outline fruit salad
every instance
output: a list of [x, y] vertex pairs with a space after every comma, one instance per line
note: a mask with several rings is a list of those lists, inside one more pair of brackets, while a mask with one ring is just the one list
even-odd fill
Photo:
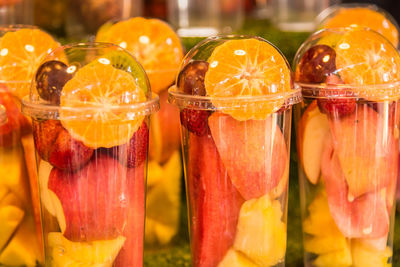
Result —
[[118, 46], [110, 44], [88, 43], [61, 47], [52, 51], [44, 60], [36, 72], [29, 97], [24, 98], [22, 108], [24, 113], [32, 117], [35, 148], [37, 155], [37, 165], [45, 249], [45, 267], [88, 266], [133, 267], [142, 266], [145, 204], [145, 188], [149, 135], [149, 115], [158, 109], [158, 98], [152, 95], [147, 78], [140, 64], [127, 52]]
[[29, 119], [20, 113], [20, 98], [29, 93], [29, 87], [35, 70], [50, 50], [60, 45], [48, 34], [34, 27], [28, 26], [8, 26], [0, 29], [0, 103], [5, 109], [7, 120], [0, 128], [0, 230], [0, 266], [37, 266], [42, 262], [41, 243], [40, 210], [35, 167], [35, 158], [31, 123]]
[[295, 56], [295, 83], [301, 87], [304, 99], [303, 105], [296, 110], [297, 147], [299, 162], [299, 173], [305, 256], [305, 266], [351, 266], [356, 267], [377, 266], [392, 266], [394, 205], [399, 156], [399, 138], [400, 56], [394, 46], [380, 34], [366, 28], [350, 27], [321, 30], [312, 35], [301, 47]]
[[207, 38], [188, 53], [183, 62], [176, 85], [169, 90], [170, 100], [180, 108], [180, 112], [189, 216], [190, 233], [193, 267], [214, 266], [279, 266], [284, 263], [286, 248], [286, 215], [288, 180], [291, 110], [291, 106], [299, 100], [299, 90], [294, 90], [291, 81], [291, 71], [285, 59], [277, 49], [262, 38], [241, 36]]
[[148, 19], [137, 17], [115, 23], [110, 22], [103, 25], [97, 33], [96, 40], [113, 43], [125, 48], [135, 56], [142, 65], [149, 78], [152, 91], [158, 93], [160, 98], [160, 111], [152, 116], [150, 125], [148, 183], [147, 187], [146, 230], [145, 239], [146, 243], [151, 250], [164, 247], [172, 240], [179, 230], [182, 170], [181, 157], [179, 149], [180, 144], [179, 125], [179, 109], [167, 102], [169, 86], [174, 82], [183, 56], [182, 48], [179, 38], [169, 25], [157, 19]]

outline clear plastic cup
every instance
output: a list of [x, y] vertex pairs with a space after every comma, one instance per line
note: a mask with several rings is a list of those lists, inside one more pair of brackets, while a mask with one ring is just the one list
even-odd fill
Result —
[[[180, 110], [182, 143], [184, 161], [192, 258], [193, 266], [267, 266], [283, 266], [286, 252], [286, 229], [291, 113], [291, 106], [301, 100], [300, 92], [292, 87], [290, 69], [282, 54], [274, 47], [262, 38], [246, 36], [211, 37], [200, 43], [189, 52], [184, 60], [175, 86], [169, 89], [170, 101], [178, 106]], [[232, 94], [241, 90], [237, 86], [248, 82], [250, 86], [246, 88], [252, 93]], [[268, 72], [272, 66], [275, 71]]]
[[392, 265], [395, 194], [398, 171], [399, 137], [400, 57], [397, 51], [387, 39], [373, 30], [357, 27], [324, 30], [314, 33], [299, 49], [295, 58], [295, 83], [301, 87], [304, 100], [304, 104], [296, 110], [295, 115], [299, 164], [299, 174], [305, 266], [388, 266]]
[[32, 83], [30, 96], [23, 98], [22, 111], [32, 117], [37, 163], [45, 254], [45, 266], [85, 265], [120, 266], [142, 266], [145, 206], [145, 187], [147, 167], [149, 115], [159, 109], [158, 96], [151, 93], [146, 74], [136, 59], [123, 49], [112, 44], [96, 43], [82, 44], [64, 46], [54, 50], [45, 59], [37, 71]]
[[179, 231], [180, 222], [181, 200], [182, 163], [180, 150], [179, 111], [177, 107], [168, 103], [168, 88], [175, 81], [183, 55], [183, 49], [179, 38], [169, 25], [158, 19], [148, 19], [140, 17], [136, 17], [127, 20], [106, 23], [100, 28], [96, 36], [96, 40], [110, 42], [125, 48], [137, 58], [148, 75], [152, 91], [160, 95], [160, 111], [152, 115], [150, 122], [149, 159], [146, 211], [146, 231], [145, 235], [146, 251], [151, 252], [168, 247], [177, 235]]
[[1, 127], [0, 134], [0, 187], [5, 195], [0, 196], [0, 206], [4, 207], [0, 221], [0, 229], [6, 229], [0, 240], [0, 266], [35, 266], [43, 261], [42, 256], [42, 238], [41, 231], [39, 197], [36, 174], [35, 156], [31, 121], [20, 112], [21, 98], [29, 92], [30, 84], [34, 70], [40, 63], [42, 57], [48, 54], [48, 50], [60, 45], [52, 37], [33, 26], [23, 25], [0, 26], [0, 36], [2, 41], [0, 45], [0, 102], [4, 107], [8, 116], [6, 124]]

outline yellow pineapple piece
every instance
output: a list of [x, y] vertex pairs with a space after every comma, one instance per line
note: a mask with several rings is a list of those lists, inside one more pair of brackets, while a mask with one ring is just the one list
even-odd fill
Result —
[[387, 261], [392, 255], [392, 249], [389, 247], [387, 247], [383, 250], [378, 250], [369, 246], [365, 244], [360, 240], [354, 240], [351, 245], [351, 249], [353, 260], [353, 267], [388, 267], [393, 266]]
[[3, 199], [9, 192], [8, 188], [5, 186], [1, 184], [0, 185], [0, 206]]
[[116, 239], [110, 240], [87, 242], [73, 242], [65, 238], [61, 233], [53, 232], [48, 234], [48, 244], [51, 250], [53, 266], [62, 267], [82, 266], [89, 267], [111, 267], [120, 250], [123, 246], [126, 238], [122, 236], [117, 237]]
[[[145, 242], [150, 243], [167, 244], [178, 231], [179, 223], [180, 199], [180, 191], [181, 185], [180, 183], [182, 171], [180, 153], [176, 150], [166, 164], [161, 167], [163, 169], [159, 173], [160, 177], [151, 179], [158, 181], [148, 188], [146, 206], [146, 213]], [[152, 176], [156, 174], [149, 168], [149, 175]]]
[[153, 160], [152, 160], [148, 162], [148, 167], [147, 184], [147, 188], [157, 185], [158, 182], [161, 181], [164, 176], [163, 175], [163, 171], [164, 171], [162, 167], [157, 161]]
[[9, 205], [5, 205], [0, 207], [0, 251], [1, 251], [14, 233], [21, 222], [24, 216], [24, 211], [17, 207]]
[[37, 266], [38, 259], [38, 255], [40, 255], [40, 250], [35, 230], [34, 221], [33, 217], [27, 215], [26, 217], [18, 228], [16, 233], [0, 255], [0, 265], [3, 264], [7, 266], [23, 266], [32, 267]]
[[319, 255], [313, 262], [314, 266], [319, 267], [348, 267], [352, 266], [352, 257], [350, 247], [348, 244], [343, 250], [336, 251], [323, 254]]
[[241, 208], [238, 222], [237, 231], [234, 243], [234, 248], [247, 256], [251, 261], [260, 266], [272, 266], [284, 260], [286, 248], [286, 226], [284, 222], [282, 222], [282, 212], [280, 202], [276, 200], [271, 202], [268, 195], [266, 195], [257, 199], [252, 199], [245, 202]]
[[13, 192], [9, 192], [0, 202], [0, 206], [9, 206], [7, 205], [15, 206], [19, 208], [23, 208], [23, 204]]
[[306, 237], [304, 241], [304, 248], [306, 252], [308, 252], [316, 254], [323, 254], [327, 253], [346, 249], [348, 245], [346, 239], [343, 235], [339, 235], [341, 236], [324, 236]]
[[222, 261], [218, 264], [218, 267], [255, 267], [259, 266], [254, 263], [242, 253], [234, 250], [235, 249], [230, 249], [224, 257]]

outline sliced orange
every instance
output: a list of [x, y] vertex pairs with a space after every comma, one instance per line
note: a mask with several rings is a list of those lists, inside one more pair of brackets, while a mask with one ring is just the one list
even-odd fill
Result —
[[146, 19], [141, 17], [138, 17], [117, 23], [99, 32], [96, 38], [97, 41], [114, 43], [126, 49], [135, 56], [142, 65], [148, 75], [151, 85], [152, 91], [158, 93], [165, 89], [174, 82], [176, 73], [179, 68], [183, 56], [183, 52], [180, 40], [176, 33], [171, 29], [169, 25], [162, 21], [157, 19]]
[[[73, 78], [66, 83], [62, 91], [60, 101], [60, 119], [62, 124], [74, 138], [81, 141], [87, 146], [94, 148], [103, 147], [107, 148], [127, 143], [134, 133], [142, 123], [144, 116], [134, 116], [128, 117], [126, 111], [114, 109], [116, 106], [120, 106], [142, 102], [146, 100], [145, 94], [130, 73], [115, 68], [110, 65], [97, 62], [86, 65], [78, 70]], [[79, 112], [79, 108], [92, 108], [81, 112]], [[68, 108], [77, 108], [74, 110], [68, 110]]]
[[290, 80], [292, 75], [286, 61], [276, 48], [264, 41], [256, 39], [240, 39], [238, 40], [229, 40], [216, 48], [208, 60], [209, 64], [209, 68], [205, 76], [205, 87], [208, 96], [213, 97], [212, 103], [223, 112], [239, 120], [258, 119], [265, 119], [267, 115], [272, 113], [278, 110], [284, 102], [283, 98], [268, 101], [264, 101], [254, 104], [244, 105], [242, 100], [225, 101], [217, 98], [226, 97], [246, 97], [265, 96], [291, 91]]
[[354, 29], [345, 33], [336, 45], [336, 65], [338, 72], [342, 79], [346, 84], [359, 85], [367, 85], [382, 84], [400, 80], [400, 57], [396, 49], [384, 38], [379, 34], [373, 31], [358, 29]]
[[358, 7], [356, 8], [342, 8], [337, 11], [337, 14], [330, 18], [324, 23], [323, 28], [332, 28], [343, 27], [356, 26], [354, 25], [370, 28], [386, 37], [396, 48], [399, 40], [399, 34], [398, 30], [394, 24], [381, 13], [372, 9], [364, 7]]
[[16, 96], [21, 97], [29, 94], [30, 84], [31, 81], [35, 72], [46, 55], [52, 50], [60, 46], [50, 35], [38, 29], [19, 29], [21, 30], [7, 32], [0, 40], [0, 79], [6, 82], [9, 88]]

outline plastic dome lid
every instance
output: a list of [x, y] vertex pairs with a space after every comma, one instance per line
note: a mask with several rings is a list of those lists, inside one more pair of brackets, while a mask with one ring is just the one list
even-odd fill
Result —
[[394, 18], [389, 13], [375, 5], [369, 4], [352, 3], [350, 4], [346, 4], [334, 5], [321, 12], [317, 17], [317, 24], [319, 29], [328, 28], [333, 28], [355, 26], [365, 27], [370, 28], [386, 37], [397, 48], [399, 44], [399, 26]]
[[159, 109], [158, 97], [151, 92], [148, 79], [142, 67], [132, 55], [122, 48], [113, 44], [101, 43], [81, 43], [63, 46], [54, 50], [45, 58], [35, 74], [31, 84], [30, 95], [23, 99], [23, 113], [39, 119], [85, 120], [98, 119], [102, 116], [106, 116], [110, 121], [113, 116], [120, 122], [132, 120], [136, 117], [148, 115]]
[[359, 27], [349, 27], [345, 28], [336, 28], [320, 30], [309, 37], [302, 45], [297, 52], [294, 60], [295, 82], [302, 87], [303, 95], [322, 96], [321, 91], [329, 89], [339, 89], [332, 91], [324, 92], [323, 96], [332, 95], [334, 97], [361, 97], [369, 99], [381, 99], [396, 98], [400, 96], [400, 55], [394, 46], [384, 37], [378, 33], [370, 29]]
[[176, 86], [170, 89], [170, 101], [183, 108], [188, 107], [195, 109], [220, 110], [240, 120], [253, 119], [262, 119], [268, 114], [275, 112], [284, 106], [292, 105], [300, 100], [299, 90], [295, 90], [292, 82], [290, 67], [285, 58], [277, 48], [267, 41], [259, 37], [245, 36], [232, 36], [209, 37], [190, 50], [183, 60], [176, 82]]

